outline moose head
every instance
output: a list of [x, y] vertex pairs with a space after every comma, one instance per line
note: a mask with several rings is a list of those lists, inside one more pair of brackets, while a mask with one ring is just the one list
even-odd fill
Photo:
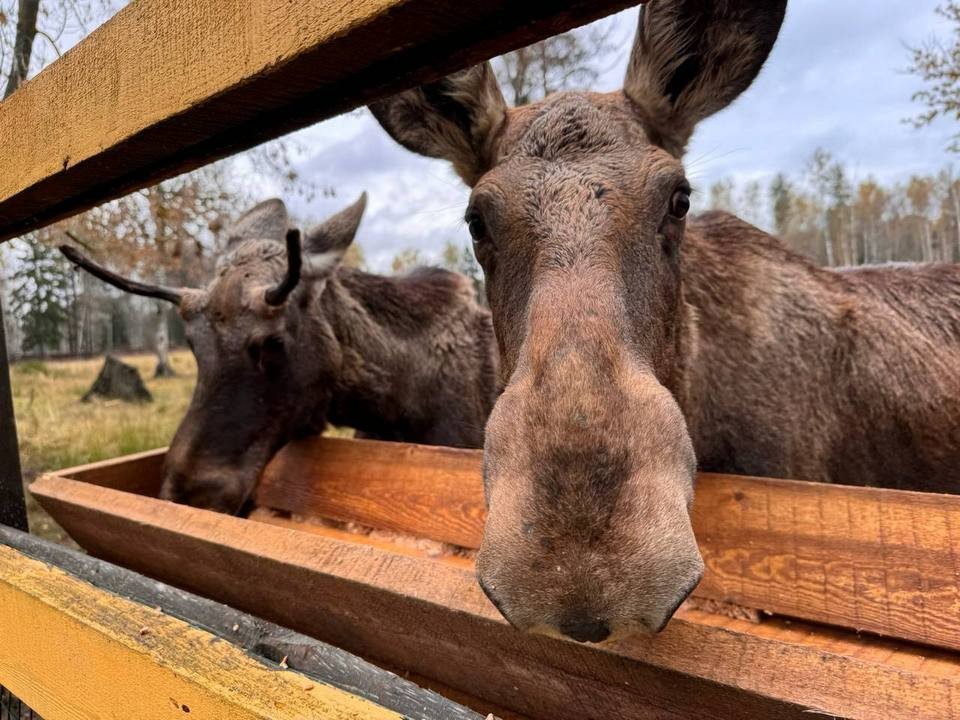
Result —
[[274, 199], [257, 204], [228, 229], [225, 249], [212, 282], [206, 289], [179, 289], [141, 283], [119, 276], [84, 257], [69, 245], [60, 249], [77, 266], [123, 291], [174, 303], [184, 323], [187, 339], [197, 362], [198, 378], [190, 406], [174, 437], [166, 458], [161, 497], [222, 512], [237, 513], [244, 508], [265, 465], [282, 445], [295, 436], [319, 432], [324, 427], [327, 407], [342, 359], [339, 345], [319, 301], [327, 281], [336, 271], [357, 230], [366, 202], [366, 195], [309, 233], [302, 243], [300, 231], [291, 228], [284, 202]]
[[639, 26], [623, 89], [614, 93], [563, 92], [526, 106], [508, 109], [488, 63], [373, 104], [371, 110], [391, 136], [412, 151], [448, 160], [473, 191], [465, 217], [483, 270], [507, 384], [486, 425], [484, 478], [489, 514], [476, 569], [481, 587], [515, 627], [595, 642], [635, 630], [658, 632], [697, 584], [704, 569], [688, 516], [696, 464], [690, 436], [678, 400], [687, 391], [679, 380], [686, 351], [697, 339], [687, 335], [680, 259], [691, 192], [681, 159], [696, 124], [729, 104], [752, 83], [773, 46], [785, 13], [785, 0], [653, 0], [640, 10]]

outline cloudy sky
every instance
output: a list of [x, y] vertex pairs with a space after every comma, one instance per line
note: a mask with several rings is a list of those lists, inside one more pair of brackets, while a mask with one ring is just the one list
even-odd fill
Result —
[[[910, 61], [907, 47], [949, 34], [933, 11], [937, 0], [896, 1], [892, 0], [792, 0], [778, 43], [758, 80], [735, 104], [701, 124], [687, 155], [688, 171], [695, 186], [705, 191], [713, 181], [728, 175], [738, 180], [768, 178], [778, 170], [800, 175], [815, 147], [824, 147], [846, 163], [857, 180], [870, 175], [886, 180], [937, 170], [953, 160], [944, 149], [954, 128], [947, 122], [919, 131], [901, 121], [918, 110], [910, 97], [920, 87], [917, 79], [904, 71]], [[387, 270], [393, 254], [408, 247], [420, 248], [426, 258], [435, 257], [447, 240], [466, 243], [466, 232], [461, 219], [468, 193], [444, 162], [420, 158], [394, 144], [364, 109], [296, 133], [308, 151], [298, 164], [298, 171], [336, 189], [338, 197], [311, 202], [290, 201], [297, 216], [322, 217], [366, 190], [371, 194], [368, 212], [358, 236], [372, 269]], [[625, 41], [620, 61], [610, 60], [596, 90], [611, 90], [620, 87], [629, 43]], [[637, 14], [634, 8], [607, 19], [621, 38], [631, 38]]]

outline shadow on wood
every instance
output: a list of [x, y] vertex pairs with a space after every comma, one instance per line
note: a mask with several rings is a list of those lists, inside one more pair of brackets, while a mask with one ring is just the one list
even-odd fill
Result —
[[112, 356], [108, 355], [100, 372], [94, 383], [82, 399], [83, 402], [88, 402], [95, 398], [114, 399], [130, 402], [152, 402], [152, 396], [144, 384], [136, 368], [126, 364]]

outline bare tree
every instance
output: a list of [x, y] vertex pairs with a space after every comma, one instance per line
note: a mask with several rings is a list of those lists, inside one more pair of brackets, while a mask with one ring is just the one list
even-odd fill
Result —
[[[960, 0], [948, 0], [936, 8], [936, 13], [945, 19], [950, 28], [950, 36], [946, 46], [940, 38], [930, 40], [923, 46], [911, 48], [911, 63], [908, 69], [922, 79], [927, 87], [913, 94], [913, 100], [922, 104], [926, 109], [908, 121], [918, 128], [925, 127], [941, 116], [960, 121]], [[951, 152], [960, 152], [960, 133], [955, 133], [948, 148]]]
[[15, 38], [13, 45], [4, 98], [9, 97], [22, 83], [27, 77], [33, 45], [37, 30], [37, 20], [39, 9], [39, 0], [20, 0], [18, 7], [18, 13]]
[[584, 88], [592, 86], [603, 71], [603, 63], [623, 45], [623, 39], [615, 38], [613, 23], [602, 21], [589, 26], [562, 34], [517, 50], [497, 58], [494, 65], [498, 80], [506, 92], [507, 98], [515, 106], [538, 100], [553, 92], [578, 87]]

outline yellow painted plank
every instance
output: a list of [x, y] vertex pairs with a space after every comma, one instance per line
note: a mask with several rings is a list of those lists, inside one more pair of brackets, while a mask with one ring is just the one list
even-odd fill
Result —
[[0, 546], [0, 682], [47, 720], [88, 720], [114, 718], [145, 720], [185, 718], [200, 720], [284, 720], [322, 718], [326, 720], [400, 720], [400, 715], [291, 671], [269, 668], [228, 642], [163, 613], [100, 590], [61, 571], [20, 554], [10, 548]]
[[135, 0], [0, 106], [0, 241], [139, 187], [337, 113], [628, 6], [633, 0], [547, 0], [525, 3], [497, 0], [472, 3], [456, 0], [198, 0]]

